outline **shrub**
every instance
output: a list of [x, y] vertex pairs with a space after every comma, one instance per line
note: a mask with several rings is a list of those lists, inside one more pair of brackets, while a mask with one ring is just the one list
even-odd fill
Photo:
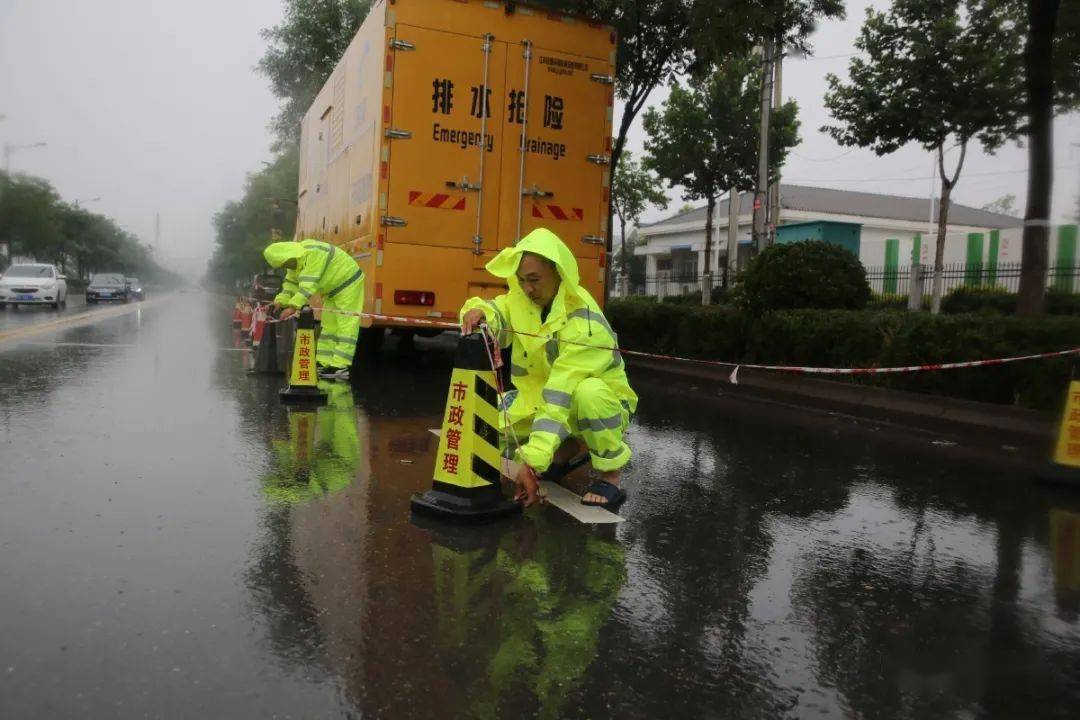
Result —
[[870, 301], [871, 293], [864, 269], [856, 256], [841, 247], [817, 241], [808, 241], [798, 243], [773, 245], [753, 260], [742, 277], [740, 291], [745, 307], [755, 314], [773, 310], [808, 308], [827, 309], [861, 309]]
[[953, 314], [977, 312], [1010, 315], [1015, 313], [1017, 301], [1017, 295], [1010, 293], [1002, 288], [976, 288], [960, 287], [949, 292], [942, 298], [941, 311], [947, 314]]
[[[787, 310], [754, 315], [730, 306], [699, 307], [631, 301], [612, 301], [606, 314], [619, 335], [620, 345], [628, 349], [731, 362], [839, 367], [886, 367], [995, 358], [1080, 347], [1080, 317], [1049, 317], [1034, 319], [975, 314], [931, 316], [927, 313], [903, 313], [890, 310]], [[1070, 377], [1071, 358], [1057, 358], [995, 366], [948, 371], [849, 378], [849, 381], [1059, 412], [1063, 393]]]
[[876, 293], [865, 307], [865, 309], [874, 310], [906, 310], [909, 299], [905, 296], [890, 294], [876, 295]]
[[[970, 288], [962, 287], [950, 291], [942, 300], [942, 312], [948, 314], [971, 313], [1009, 315], [1015, 314], [1017, 303], [1017, 295], [1009, 292], [1002, 288]], [[1045, 311], [1047, 315], [1080, 315], [1080, 295], [1050, 289], [1046, 295]]]

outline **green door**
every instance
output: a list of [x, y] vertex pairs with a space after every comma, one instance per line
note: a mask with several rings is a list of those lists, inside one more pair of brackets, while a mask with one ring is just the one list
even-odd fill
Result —
[[885, 267], [883, 289], [883, 293], [887, 295], [895, 295], [897, 291], [898, 278], [899, 240], [894, 238], [886, 239], [885, 250]]
[[1072, 293], [1075, 285], [1077, 243], [1077, 225], [1063, 225], [1058, 228], [1057, 252], [1052, 285], [1055, 290]]
[[967, 249], [964, 282], [965, 286], [977, 286], [981, 284], [982, 277], [983, 237], [983, 233], [969, 233], [967, 237]]

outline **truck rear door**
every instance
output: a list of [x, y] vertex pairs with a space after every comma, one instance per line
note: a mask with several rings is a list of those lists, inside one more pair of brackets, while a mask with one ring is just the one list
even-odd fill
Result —
[[381, 172], [388, 173], [387, 206], [382, 215], [386, 242], [495, 250], [499, 211], [499, 172], [503, 125], [498, 111], [503, 93], [506, 43], [398, 23], [392, 61], [392, 101], [384, 111], [384, 136], [390, 152], [380, 165]]
[[[503, 114], [506, 149], [503, 160], [502, 183], [503, 202], [500, 223], [500, 246], [510, 245], [536, 227], [546, 227], [556, 233], [580, 258], [596, 258], [603, 246], [606, 207], [602, 195], [606, 161], [610, 154], [606, 123], [611, 85], [597, 80], [610, 71], [608, 64], [589, 58], [538, 47], [513, 44], [508, 47], [506, 91]], [[527, 103], [524, 93], [528, 86]]]

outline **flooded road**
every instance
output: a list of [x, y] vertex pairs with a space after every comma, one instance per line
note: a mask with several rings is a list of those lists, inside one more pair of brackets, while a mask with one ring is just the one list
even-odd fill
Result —
[[246, 351], [230, 331], [228, 297], [180, 293], [98, 322], [0, 344], [0, 718], [130, 717], [619, 718], [1074, 717], [1080, 704], [1080, 495], [1049, 489], [986, 466], [972, 466], [888, 434], [733, 400], [703, 404], [651, 376], [631, 376], [643, 402], [628, 437], [636, 455], [624, 481], [631, 495], [619, 526], [585, 526], [551, 506], [531, 509], [518, 519], [477, 530], [418, 526], [409, 519], [408, 498], [429, 485], [450, 360], [446, 342], [418, 342], [422, 353], [398, 354], [392, 342], [349, 386], [332, 385], [329, 405], [316, 413], [288, 412], [278, 403], [279, 378], [246, 375]]

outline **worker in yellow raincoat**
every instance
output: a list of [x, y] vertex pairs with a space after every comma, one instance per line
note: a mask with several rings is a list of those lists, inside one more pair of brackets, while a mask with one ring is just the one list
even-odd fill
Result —
[[364, 274], [354, 259], [346, 252], [328, 243], [311, 239], [298, 242], [289, 241], [272, 243], [264, 251], [264, 256], [272, 268], [287, 268], [281, 292], [274, 299], [274, 309], [283, 308], [280, 318], [286, 318], [308, 304], [313, 295], [321, 295], [323, 311], [321, 318], [322, 329], [318, 340], [316, 359], [320, 377], [335, 380], [347, 380], [357, 346], [360, 324], [360, 316], [338, 314], [335, 310], [359, 313], [363, 311], [364, 295]]
[[508, 280], [509, 292], [489, 300], [475, 297], [467, 301], [461, 311], [462, 332], [467, 335], [485, 321], [504, 347], [512, 347], [511, 378], [514, 389], [502, 401], [515, 438], [522, 444], [515, 454], [522, 466], [515, 479], [519, 496], [528, 505], [536, 500], [537, 477], [556, 463], [569, 461], [581, 448], [582, 443], [587, 447], [593, 467], [602, 477], [587, 488], [582, 503], [615, 508], [627, 498], [620, 484], [620, 471], [632, 454], [623, 437], [638, 400], [626, 377], [623, 360], [617, 349], [617, 338], [592, 296], [579, 284], [578, 264], [569, 248], [551, 231], [540, 227], [514, 246], [503, 250], [485, 266], [492, 275]]

